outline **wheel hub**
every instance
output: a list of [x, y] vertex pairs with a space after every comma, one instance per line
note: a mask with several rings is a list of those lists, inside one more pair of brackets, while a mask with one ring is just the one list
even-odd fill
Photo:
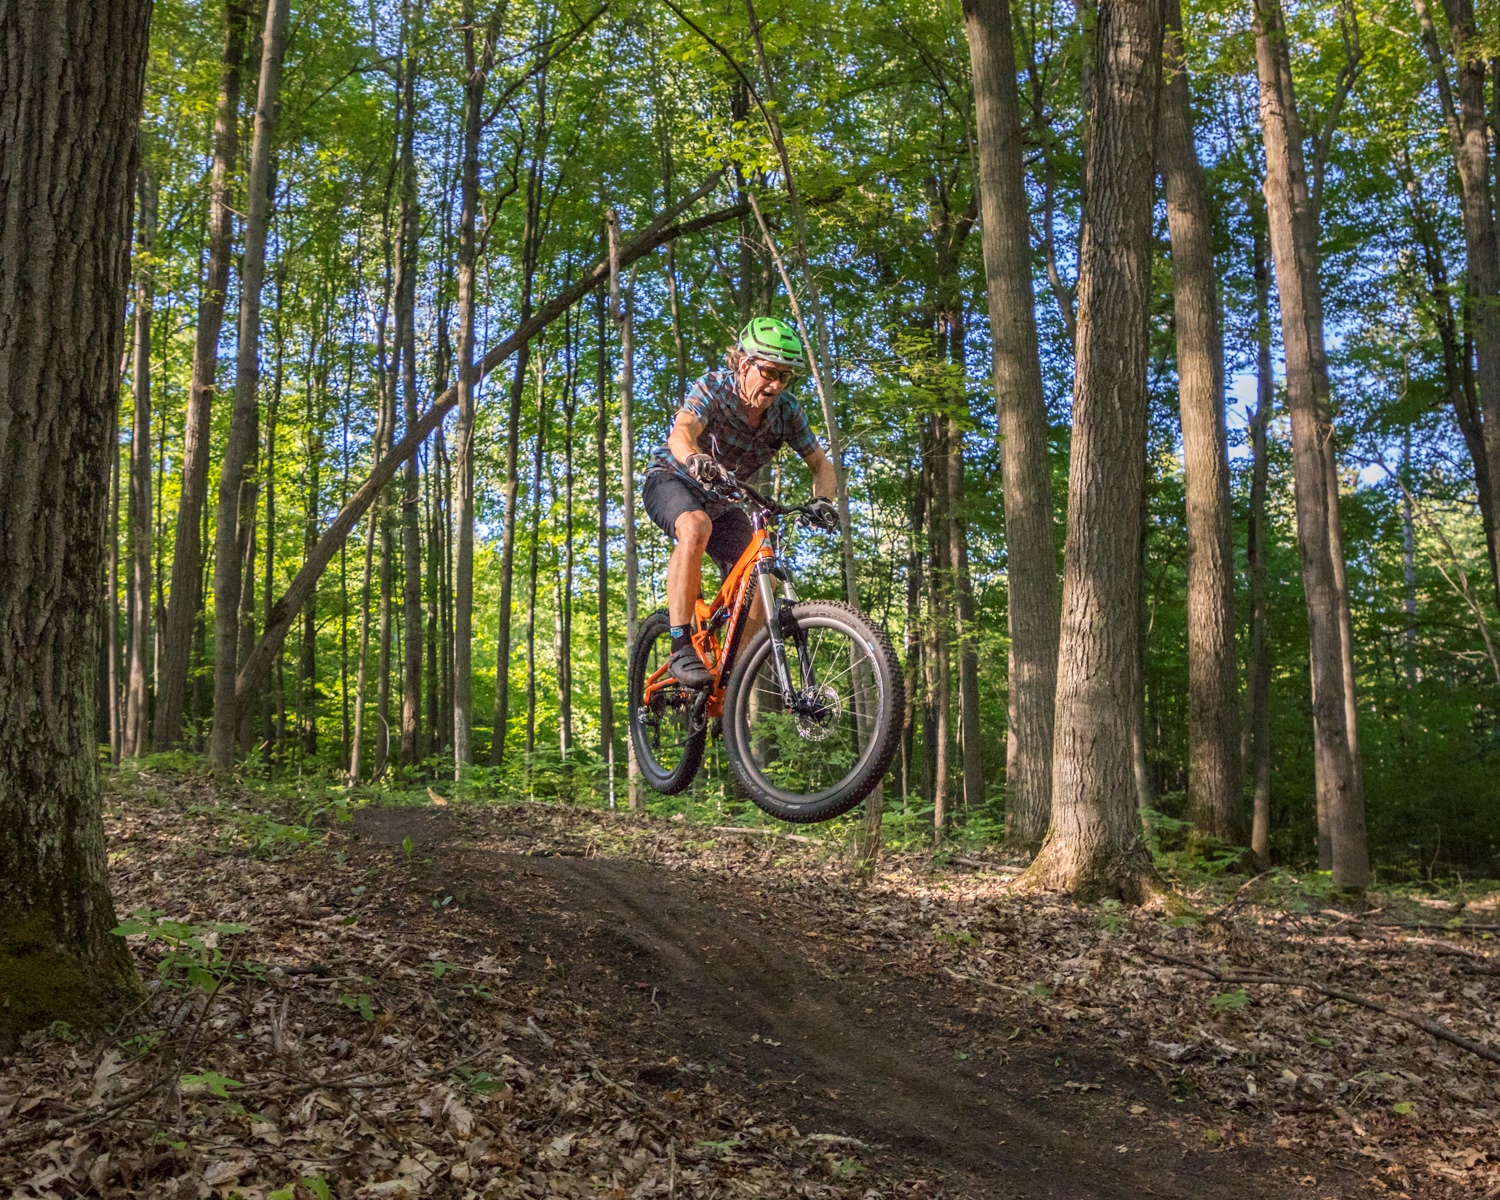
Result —
[[799, 696], [795, 711], [795, 727], [802, 738], [815, 742], [825, 740], [834, 733], [842, 709], [841, 698], [833, 686], [825, 684], [804, 690]]

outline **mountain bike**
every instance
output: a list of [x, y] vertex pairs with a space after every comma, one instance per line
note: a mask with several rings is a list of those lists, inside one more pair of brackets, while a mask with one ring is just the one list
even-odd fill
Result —
[[[752, 540], [711, 601], [696, 600], [690, 640], [713, 676], [709, 688], [687, 689], [668, 673], [671, 627], [665, 610], [656, 611], [642, 624], [628, 664], [629, 730], [641, 774], [658, 793], [678, 794], [690, 786], [700, 768], [711, 723], [721, 718], [726, 757], [741, 788], [760, 809], [787, 822], [810, 823], [829, 819], [852, 809], [882, 781], [898, 746], [905, 686], [895, 653], [886, 635], [852, 604], [830, 601], [797, 601], [789, 562], [777, 552], [780, 521], [794, 516], [803, 527], [828, 531], [808, 505], [782, 506], [731, 476], [714, 489], [718, 497], [743, 505], [752, 521]], [[767, 619], [752, 636], [746, 636], [749, 614], [758, 600]]]

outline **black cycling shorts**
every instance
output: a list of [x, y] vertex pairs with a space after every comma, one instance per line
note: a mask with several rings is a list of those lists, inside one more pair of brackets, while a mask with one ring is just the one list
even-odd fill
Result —
[[[707, 512], [704, 498], [688, 482], [664, 470], [647, 473], [642, 490], [642, 502], [648, 516], [667, 536], [675, 541], [675, 525], [678, 518], [686, 512], [695, 511]], [[712, 530], [707, 546], [707, 553], [725, 579], [753, 538], [753, 527], [749, 518], [741, 508], [731, 507], [713, 519]]]

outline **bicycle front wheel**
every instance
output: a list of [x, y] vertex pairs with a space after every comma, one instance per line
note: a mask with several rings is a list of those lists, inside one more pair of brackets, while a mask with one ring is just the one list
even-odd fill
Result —
[[798, 823], [819, 822], [844, 813], [868, 795], [883, 779], [898, 745], [905, 690], [895, 653], [883, 632], [850, 604], [812, 600], [792, 606], [796, 635], [783, 637], [792, 694], [790, 706], [783, 693], [769, 631], [763, 628], [747, 646], [731, 677], [726, 694], [724, 729], [727, 756], [739, 783], [758, 807], [783, 820]]

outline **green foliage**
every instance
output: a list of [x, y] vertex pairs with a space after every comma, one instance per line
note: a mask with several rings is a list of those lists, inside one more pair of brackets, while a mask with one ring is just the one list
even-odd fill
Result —
[[222, 922], [188, 922], [166, 919], [161, 911], [142, 907], [134, 910], [132, 916], [115, 927], [110, 933], [122, 938], [141, 937], [158, 952], [156, 973], [163, 986], [179, 988], [189, 986], [211, 994], [231, 979], [232, 968], [240, 971], [259, 970], [252, 965], [242, 964], [234, 968], [233, 956], [224, 954], [222, 940], [247, 932], [248, 926]]

